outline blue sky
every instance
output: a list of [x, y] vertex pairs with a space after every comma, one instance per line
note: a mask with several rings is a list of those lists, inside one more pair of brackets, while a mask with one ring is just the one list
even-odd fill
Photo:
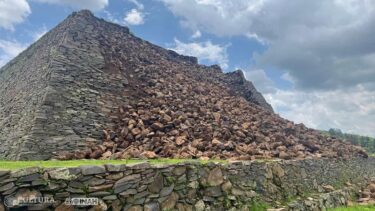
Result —
[[5, 64], [46, 32], [54, 27], [73, 11], [81, 9], [89, 9], [97, 16], [128, 27], [137, 36], [163, 47], [172, 49], [180, 53], [198, 57], [200, 64], [220, 64], [226, 73], [238, 68], [243, 70], [248, 80], [252, 81], [280, 115], [297, 123], [302, 122], [311, 127], [322, 129], [341, 128], [343, 131], [375, 136], [375, 39], [373, 35], [375, 31], [375, 2], [368, 0], [301, 1], [297, 0], [238, 0], [232, 1], [218, 0], [5, 0], [0, 1], [0, 66]]
[[[110, 1], [103, 10], [93, 11], [95, 15], [110, 21], [129, 27], [134, 34], [157, 45], [167, 48], [174, 48], [177, 40], [184, 43], [196, 43], [209, 41], [214, 45], [225, 49], [226, 59], [223, 70], [227, 71], [231, 71], [238, 68], [243, 69], [249, 68], [253, 63], [251, 55], [255, 52], [262, 52], [266, 49], [266, 45], [261, 43], [254, 39], [239, 35], [229, 37], [225, 36], [216, 36], [210, 33], [200, 33], [200, 36], [193, 38], [194, 33], [199, 31], [184, 27], [180, 24], [181, 19], [175, 16], [165, 5], [162, 1], [136, 1], [121, 0], [117, 1]], [[14, 41], [25, 44], [32, 43], [44, 33], [55, 26], [78, 8], [68, 5], [53, 4], [36, 1], [30, 1], [29, 5], [32, 12], [27, 17], [24, 22], [14, 25], [14, 30], [0, 28], [0, 37], [7, 40]], [[127, 23], [124, 19], [124, 15], [135, 9], [144, 15], [142, 24], [133, 22]], [[201, 56], [200, 63], [209, 65], [213, 64], [220, 63], [219, 58], [209, 59]], [[270, 72], [270, 77], [276, 80], [280, 78], [279, 72]], [[137, 4], [143, 5], [140, 9]]]

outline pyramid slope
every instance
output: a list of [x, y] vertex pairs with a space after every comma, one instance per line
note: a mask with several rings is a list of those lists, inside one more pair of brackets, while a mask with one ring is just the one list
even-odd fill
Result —
[[58, 45], [54, 40], [59, 39], [57, 33], [48, 33], [38, 42], [34, 44], [6, 65], [0, 69], [0, 155], [0, 159], [7, 158], [16, 159], [17, 154], [21, 152], [23, 147], [27, 153], [27, 148], [32, 148], [35, 146], [24, 146], [27, 141], [34, 128], [35, 123], [39, 118], [43, 118], [42, 106], [44, 98], [47, 92], [51, 72], [50, 67], [52, 57], [52, 49], [48, 47]]
[[[104, 118], [97, 114], [93, 97], [93, 90], [89, 89], [89, 84], [85, 84], [88, 80], [90, 81], [101, 75], [99, 68], [104, 66], [104, 58], [100, 55], [98, 44], [88, 36], [82, 37], [82, 34], [89, 34], [91, 30], [86, 28], [87, 18], [94, 18], [86, 14], [73, 14], [41, 39], [1, 69], [0, 77], [3, 85], [0, 89], [0, 98], [8, 99], [1, 108], [2, 122], [0, 126], [2, 158], [9, 159], [32, 159], [36, 160], [50, 158], [53, 152], [78, 148], [83, 136], [88, 135], [99, 138], [100, 134], [97, 129], [91, 130], [97, 126], [88, 118], [95, 119], [99, 121]], [[87, 42], [91, 41], [95, 44], [90, 44], [90, 49], [81, 47], [78, 40], [87, 38]]]
[[261, 106], [272, 112], [272, 108], [255, 89], [252, 84], [244, 79], [243, 74], [225, 74], [216, 66], [208, 67], [197, 64], [197, 59], [193, 57], [183, 56], [171, 51], [159, 47], [132, 35], [127, 28], [96, 18], [87, 10], [74, 13], [0, 70], [0, 153], [1, 159], [24, 160], [32, 160], [47, 159], [61, 151], [70, 151], [86, 147], [86, 141], [100, 142], [103, 129], [115, 127], [119, 117], [113, 113], [127, 102], [145, 94], [139, 87], [140, 78], [134, 79], [135, 72], [143, 68], [149, 68], [155, 66], [161, 66], [166, 62], [173, 64], [178, 68], [195, 70], [196, 75], [188, 73], [190, 77], [210, 83], [216, 83], [220, 82], [219, 86], [228, 86], [234, 95], [242, 96], [251, 102]]
[[[153, 63], [140, 65], [129, 71], [128, 87], [124, 88], [128, 100], [112, 113], [115, 126], [104, 131], [103, 143], [99, 144], [88, 143], [88, 149], [71, 152], [61, 152], [56, 158], [62, 160], [87, 158], [96, 159], [161, 158], [208, 159], [229, 159], [244, 160], [277, 158], [286, 159], [296, 159], [330, 157], [340, 157], [349, 158], [353, 156], [368, 157], [363, 150], [335, 138], [323, 136], [320, 131], [310, 129], [301, 124], [295, 124], [262, 107], [249, 102], [245, 97], [238, 96], [229, 84], [234, 74], [241, 78], [241, 73], [225, 74], [214, 68], [207, 68], [177, 63], [167, 60], [159, 60], [160, 64]], [[112, 65], [117, 66], [115, 61]], [[127, 61], [118, 57], [122, 61]]]

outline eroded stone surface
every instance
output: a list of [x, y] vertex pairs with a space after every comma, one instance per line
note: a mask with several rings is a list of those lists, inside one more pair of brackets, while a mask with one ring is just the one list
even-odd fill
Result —
[[60, 180], [72, 180], [77, 178], [77, 175], [73, 174], [68, 168], [60, 168], [56, 169], [52, 169], [47, 171], [51, 179]]
[[106, 171], [105, 167], [101, 166], [81, 166], [80, 168], [83, 175], [94, 175], [99, 174], [107, 172]]
[[[375, 178], [372, 178], [372, 181], [365, 187], [359, 192], [360, 197], [357, 201], [358, 203], [365, 204], [375, 204]], [[351, 183], [350, 186], [352, 185]]]
[[217, 186], [222, 184], [224, 181], [222, 172], [220, 168], [214, 168], [214, 169], [210, 171], [208, 177], [207, 181], [209, 185], [213, 186]]
[[161, 208], [164, 210], [169, 210], [174, 208], [176, 204], [179, 197], [177, 193], [173, 192], [167, 197], [167, 199], [161, 203]]

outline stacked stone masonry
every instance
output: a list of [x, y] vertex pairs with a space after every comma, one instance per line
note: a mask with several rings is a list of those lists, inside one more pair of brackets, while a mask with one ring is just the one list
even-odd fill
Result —
[[[53, 168], [49, 169], [31, 168], [12, 171], [0, 171], [0, 210], [4, 210], [5, 204], [14, 208], [19, 207], [17, 199], [24, 197], [40, 197], [53, 198], [53, 203], [37, 204], [22, 208], [33, 210], [71, 210], [80, 208], [84, 210], [127, 210], [131, 211], [152, 210], [195, 210], [199, 211], [208, 210], [247, 210], [256, 203], [266, 203], [274, 207], [282, 207], [286, 210], [300, 211], [305, 210], [324, 210], [328, 208], [346, 205], [354, 190], [360, 188], [375, 176], [375, 159], [359, 159], [349, 160], [325, 159], [308, 159], [306, 160], [274, 161], [262, 162], [258, 161], [248, 162], [235, 162], [227, 164], [210, 163], [204, 164], [197, 162], [163, 165], [152, 165], [145, 163], [126, 165], [83, 166], [75, 168]], [[98, 198], [99, 204], [95, 206], [76, 207], [65, 204], [66, 198], [86, 198], [88, 197]]]
[[37, 160], [51, 158], [56, 152], [76, 150], [85, 147], [87, 137], [92, 142], [100, 141], [103, 129], [110, 128], [118, 118], [113, 114], [124, 102], [128, 102], [131, 96], [139, 94], [142, 90], [137, 90], [137, 85], [133, 79], [135, 71], [145, 67], [160, 66], [164, 60], [189, 68], [199, 70], [196, 77], [205, 78], [210, 74], [221, 77], [226, 85], [239, 95], [243, 95], [247, 99], [272, 111], [260, 93], [241, 75], [234, 77], [224, 74], [218, 66], [208, 67], [197, 64], [197, 58], [180, 55], [172, 51], [167, 50], [140, 39], [131, 34], [128, 28], [113, 24], [94, 17], [88, 10], [74, 13], [9, 63], [0, 69], [0, 158], [15, 160]]

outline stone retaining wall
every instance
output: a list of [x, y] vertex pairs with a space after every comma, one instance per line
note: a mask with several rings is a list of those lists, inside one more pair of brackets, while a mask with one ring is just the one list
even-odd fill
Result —
[[13, 171], [0, 171], [0, 210], [4, 210], [4, 204], [12, 204], [17, 208], [17, 199], [38, 197], [53, 198], [54, 203], [48, 204], [29, 205], [26, 209], [41, 210], [52, 209], [61, 210], [71, 210], [79, 208], [65, 203], [66, 199], [91, 197], [98, 198], [99, 205], [92, 207], [82, 207], [82, 209], [101, 210], [177, 210], [246, 210], [255, 204], [261, 204], [266, 203], [274, 207], [289, 206], [289, 210], [317, 210], [346, 204], [350, 196], [350, 188], [358, 188], [367, 183], [370, 178], [375, 176], [375, 159], [333, 160], [322, 159], [316, 160], [253, 162], [235, 162], [228, 164], [209, 163], [205, 164], [196, 162], [165, 165], [152, 165], [145, 163], [130, 165], [83, 166], [75, 168], [59, 168], [43, 169], [35, 167]]

